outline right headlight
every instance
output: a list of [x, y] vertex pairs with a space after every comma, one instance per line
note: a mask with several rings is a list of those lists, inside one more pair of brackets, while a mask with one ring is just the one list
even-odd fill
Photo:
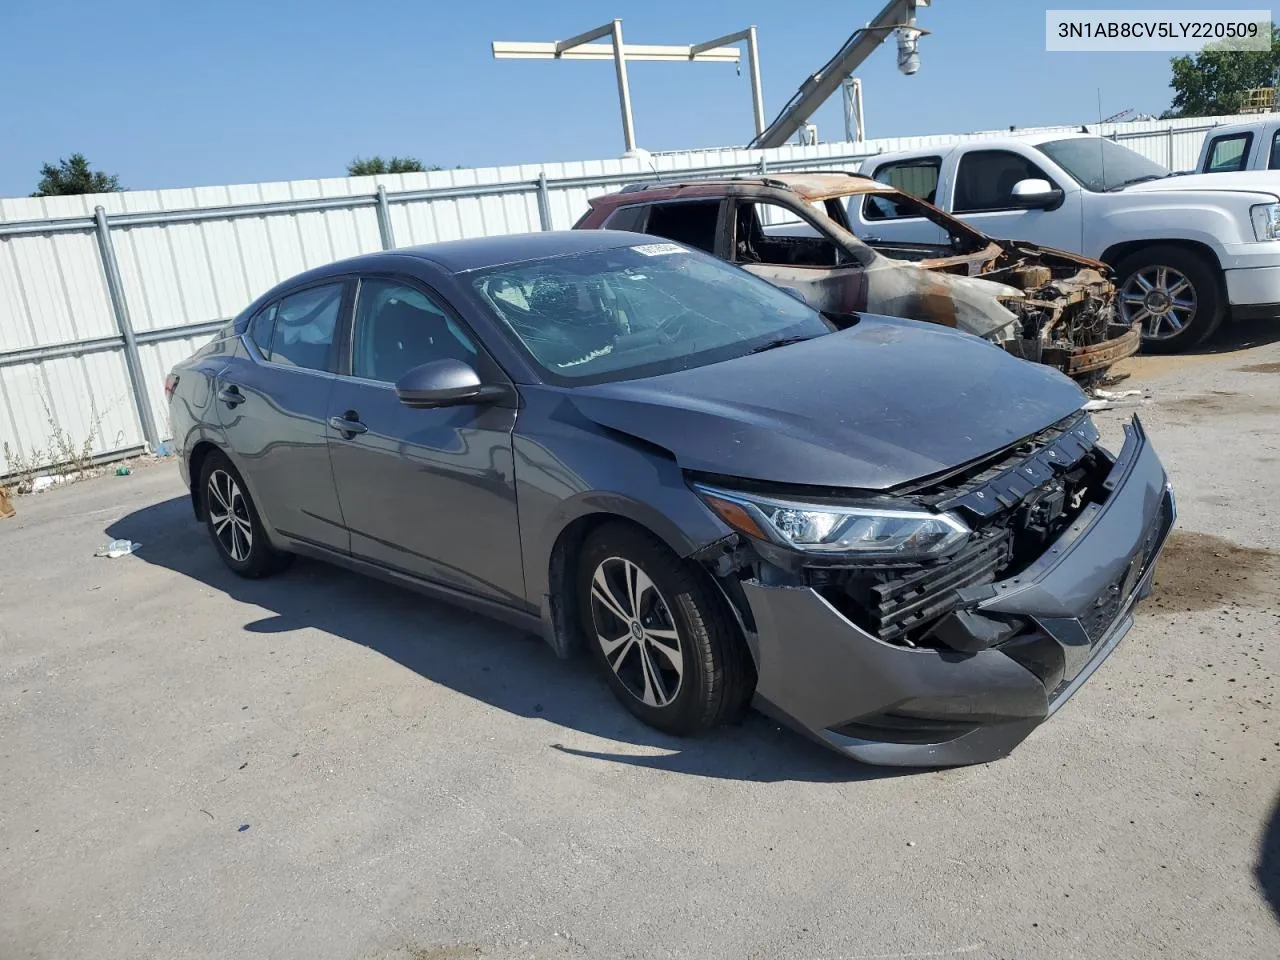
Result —
[[753, 538], [771, 541], [802, 552], [868, 559], [924, 559], [953, 553], [967, 542], [972, 531], [962, 520], [950, 513], [933, 513], [923, 509], [844, 505], [825, 505], [771, 498], [693, 483], [693, 490], [731, 527]]
[[1280, 239], [1280, 203], [1256, 205], [1251, 208], [1251, 217], [1256, 240], [1263, 241]]

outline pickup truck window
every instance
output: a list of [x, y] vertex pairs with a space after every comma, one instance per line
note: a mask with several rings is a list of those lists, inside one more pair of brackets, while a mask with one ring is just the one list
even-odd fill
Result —
[[[932, 203], [936, 202], [936, 190], [940, 175], [941, 157], [924, 157], [887, 164], [875, 171], [875, 179], [888, 184], [903, 192]], [[864, 201], [863, 216], [866, 220], [883, 220], [919, 216], [919, 212], [900, 210], [889, 200], [883, 197], [867, 196]]]
[[1211, 141], [1204, 172], [1208, 173], [1241, 171], [1245, 169], [1253, 136], [1251, 132], [1217, 137]]
[[1134, 183], [1168, 177], [1170, 173], [1164, 166], [1110, 140], [1097, 137], [1076, 137], [1039, 144], [1036, 148], [1055, 162], [1083, 187], [1092, 192], [1102, 192], [1118, 189]]
[[1052, 180], [1032, 162], [1018, 154], [1003, 150], [976, 150], [962, 154], [957, 171], [953, 207], [955, 214], [1020, 209], [1012, 200], [1012, 190], [1017, 183], [1026, 179]]
[[1269, 156], [1268, 169], [1280, 169], [1280, 130], [1273, 135]]

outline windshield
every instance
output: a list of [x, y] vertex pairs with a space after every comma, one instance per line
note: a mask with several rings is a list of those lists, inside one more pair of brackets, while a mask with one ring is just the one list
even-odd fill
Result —
[[1171, 173], [1164, 166], [1110, 140], [1096, 137], [1079, 137], [1039, 144], [1038, 149], [1053, 160], [1086, 189], [1096, 192], [1104, 192], [1142, 181], [1167, 177]]
[[481, 297], [524, 346], [553, 382], [582, 384], [649, 376], [703, 365], [740, 356], [784, 338], [807, 338], [832, 332], [834, 325], [801, 301], [741, 269], [671, 242], [653, 242], [476, 271], [471, 281]]

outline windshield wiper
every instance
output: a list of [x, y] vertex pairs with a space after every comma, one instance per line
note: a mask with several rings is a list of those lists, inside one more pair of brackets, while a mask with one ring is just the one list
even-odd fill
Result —
[[1108, 192], [1114, 192], [1135, 184], [1169, 177], [1172, 174], [1149, 174], [1126, 180], [1108, 189]]
[[790, 336], [778, 338], [771, 340], [751, 349], [749, 353], [754, 354], [808, 340], [813, 338], [812, 336], [803, 335], [799, 336]]

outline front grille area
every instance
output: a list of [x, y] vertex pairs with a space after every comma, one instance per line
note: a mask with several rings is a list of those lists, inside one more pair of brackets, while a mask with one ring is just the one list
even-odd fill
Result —
[[886, 642], [909, 646], [939, 644], [930, 632], [940, 620], [967, 602], [963, 591], [1015, 575], [1036, 560], [1088, 503], [1105, 500], [1104, 480], [1111, 463], [1096, 451], [1097, 431], [1089, 417], [1079, 413], [989, 459], [915, 487], [910, 498], [939, 511], [953, 511], [964, 518], [976, 535], [961, 553], [944, 561], [904, 567], [810, 570], [810, 584], [848, 618]]
[[870, 587], [867, 607], [874, 633], [883, 640], [897, 643], [955, 609], [960, 603], [959, 590], [966, 587], [995, 581], [998, 572], [1007, 565], [1011, 552], [1012, 537], [1007, 530], [970, 544], [965, 551], [946, 563], [918, 569]]

